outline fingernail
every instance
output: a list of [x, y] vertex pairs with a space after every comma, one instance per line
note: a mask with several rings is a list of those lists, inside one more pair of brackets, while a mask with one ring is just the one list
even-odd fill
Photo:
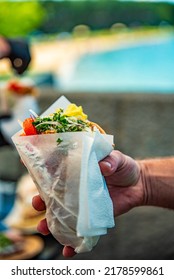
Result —
[[104, 161], [103, 162], [105, 165], [106, 166], [109, 168], [113, 167], [112, 166], [110, 162]]

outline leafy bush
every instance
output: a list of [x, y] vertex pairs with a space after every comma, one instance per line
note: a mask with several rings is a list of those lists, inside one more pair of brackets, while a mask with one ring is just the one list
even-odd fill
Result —
[[42, 5], [37, 1], [18, 2], [14, 2], [2, 1], [0, 4], [0, 25], [1, 35], [7, 36], [10, 37], [21, 36], [25, 36], [27, 35], [34, 30], [39, 27], [43, 20], [45, 15], [45, 11]]

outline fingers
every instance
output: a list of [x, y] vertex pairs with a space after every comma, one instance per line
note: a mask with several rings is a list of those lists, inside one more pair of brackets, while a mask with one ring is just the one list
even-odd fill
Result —
[[33, 197], [32, 202], [33, 207], [38, 211], [43, 211], [47, 208], [46, 207], [44, 202], [39, 195], [37, 195]]
[[48, 235], [50, 232], [48, 228], [46, 219], [41, 220], [38, 224], [37, 229], [40, 233], [44, 235]]
[[[45, 210], [46, 207], [44, 202], [39, 195], [37, 195], [33, 197], [32, 202], [33, 207], [38, 211], [42, 211]], [[40, 233], [44, 235], [48, 235], [50, 232], [48, 228], [47, 222], [45, 218], [38, 223], [37, 229]], [[63, 249], [63, 253], [62, 251], [63, 256], [67, 258], [72, 257], [76, 254], [73, 248], [69, 246], [65, 246]]]
[[[46, 219], [44, 219], [40, 221], [37, 227], [37, 229], [40, 233], [44, 235], [48, 235], [50, 232], [48, 228]], [[73, 257], [76, 253], [73, 248], [69, 246], [65, 246], [63, 249], [62, 253], [64, 257], [69, 258], [69, 257]]]
[[[44, 201], [43, 201], [39, 195], [37, 195], [33, 197], [32, 202], [33, 207], [38, 211], [42, 211], [46, 209]], [[46, 219], [44, 219], [40, 221], [37, 227], [37, 230], [44, 235], [46, 235], [50, 233], [50, 232], [47, 225]]]
[[[40, 221], [37, 227], [37, 229], [40, 233], [44, 235], [48, 235], [50, 232], [48, 228], [46, 219], [44, 219]], [[68, 258], [73, 257], [76, 253], [73, 248], [69, 246], [65, 246], [63, 249], [62, 253], [64, 257]]]
[[65, 246], [63, 249], [63, 252], [62, 253], [64, 257], [68, 258], [69, 257], [73, 257], [76, 253], [73, 248], [69, 246]]
[[[44, 235], [48, 235], [50, 232], [48, 228], [46, 219], [44, 219], [40, 221], [37, 227], [37, 229], [40, 233]], [[62, 253], [64, 257], [69, 258], [69, 257], [73, 257], [76, 253], [73, 248], [69, 246], [65, 246], [63, 249]]]
[[139, 166], [136, 161], [132, 158], [126, 155], [125, 155], [119, 151], [115, 150], [107, 157], [102, 160], [99, 164], [102, 173], [106, 180], [107, 184], [108, 185], [123, 186], [125, 187], [136, 184], [138, 180], [140, 175], [140, 171]]

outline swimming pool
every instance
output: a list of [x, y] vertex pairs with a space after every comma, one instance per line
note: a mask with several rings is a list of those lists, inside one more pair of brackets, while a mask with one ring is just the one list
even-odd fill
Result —
[[118, 92], [127, 93], [131, 92], [140, 93], [174, 93], [174, 36], [168, 36], [158, 40], [139, 44], [114, 50], [97, 53], [89, 53], [86, 55], [80, 57], [66, 78], [60, 81], [60, 89], [68, 91], [74, 91], [101, 92]]

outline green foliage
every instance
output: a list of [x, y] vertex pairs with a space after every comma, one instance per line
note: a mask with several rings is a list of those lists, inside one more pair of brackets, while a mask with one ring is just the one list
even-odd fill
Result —
[[156, 26], [160, 24], [165, 21], [174, 26], [174, 5], [168, 3], [162, 2], [157, 3], [151, 2], [133, 2], [106, 0], [87, 1], [62, 1], [58, 2], [52, 1], [43, 1], [42, 3], [43, 7], [47, 10], [47, 15], [41, 27], [41, 30], [46, 33], [56, 33], [60, 32], [65, 31], [71, 32], [75, 25], [84, 24], [89, 26], [93, 30], [97, 30], [101, 29], [110, 28], [113, 24], [117, 22], [121, 22], [129, 26], [147, 26], [149, 25]]
[[21, 36], [25, 36], [27, 35], [34, 30], [39, 27], [43, 20], [44, 19], [45, 11], [42, 5], [38, 1], [14, 2], [3, 1], [1, 2], [0, 3], [0, 29], [1, 35], [7, 36], [10, 37]]
[[67, 1], [69, 0], [59, 1], [46, 0], [44, 1], [37, 0], [28, 1], [19, 1], [15, 2], [0, 0], [0, 31], [3, 36], [26, 36], [30, 34], [37, 34], [35, 31], [48, 34], [56, 34], [60, 32], [71, 32], [76, 25], [88, 25], [91, 30], [97, 30], [108, 29], [115, 23], [121, 22], [129, 26], [157, 26], [162, 23], [169, 23], [170, 25], [174, 25], [174, 5], [168, 3], [138, 2], [133, 2], [106, 0], [91, 1], [87, 0], [81, 1]]

